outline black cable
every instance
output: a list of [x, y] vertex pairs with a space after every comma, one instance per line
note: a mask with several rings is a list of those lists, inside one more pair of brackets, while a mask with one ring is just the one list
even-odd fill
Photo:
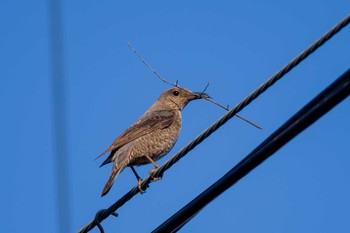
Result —
[[312, 124], [347, 97], [350, 93], [350, 69], [317, 96], [305, 106], [257, 147], [232, 169], [216, 182], [176, 213], [153, 231], [153, 233], [172, 232], [176, 232], [204, 208], [208, 204], [245, 176], [251, 171], [263, 162], [279, 149]]
[[[209, 136], [250, 103], [256, 98], [270, 87], [287, 73], [295, 67], [321, 46], [343, 28], [350, 23], [350, 15], [346, 17], [334, 27], [319, 39], [307, 49], [295, 58], [278, 72], [271, 77], [252, 93], [236, 106], [227, 113], [190, 143], [177, 153], [160, 167], [153, 175], [156, 177], [161, 177], [166, 170], [168, 169]], [[98, 222], [101, 222], [120, 207], [123, 205], [139, 192], [139, 191], [136, 185], [134, 188], [127, 193], [121, 198], [117, 201], [111, 206], [100, 214]], [[81, 233], [87, 232], [92, 229], [96, 226], [96, 218], [88, 224], [79, 231]], [[140, 186], [145, 190], [152, 179], [149, 175], [143, 182]]]

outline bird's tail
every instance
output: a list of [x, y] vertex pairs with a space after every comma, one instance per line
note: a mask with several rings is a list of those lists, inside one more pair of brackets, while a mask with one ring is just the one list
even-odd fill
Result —
[[111, 175], [110, 175], [109, 179], [106, 184], [102, 192], [101, 196], [103, 196], [107, 194], [111, 188], [114, 182], [117, 177], [124, 169], [127, 166], [129, 162], [129, 158], [128, 157], [124, 157], [124, 158], [117, 160], [119, 161], [114, 161], [114, 162]]

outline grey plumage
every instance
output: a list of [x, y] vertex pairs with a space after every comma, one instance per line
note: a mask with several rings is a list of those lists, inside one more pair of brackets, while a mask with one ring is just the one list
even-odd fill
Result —
[[110, 152], [109, 157], [100, 166], [113, 162], [112, 172], [102, 192], [102, 196], [108, 193], [118, 175], [128, 166], [139, 166], [153, 162], [161, 158], [171, 150], [177, 141], [181, 129], [182, 121], [182, 116], [181, 112], [188, 103], [193, 100], [203, 98], [209, 98], [208, 94], [202, 93], [192, 92], [184, 88], [175, 87], [162, 93], [158, 99], [135, 123], [116, 139], [108, 149], [98, 157]]

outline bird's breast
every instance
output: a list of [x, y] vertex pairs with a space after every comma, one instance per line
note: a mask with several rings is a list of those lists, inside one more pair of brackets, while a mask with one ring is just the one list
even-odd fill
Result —
[[141, 165], [146, 164], [151, 162], [144, 156], [147, 155], [154, 160], [158, 160], [168, 153], [172, 149], [176, 142], [179, 136], [181, 129], [182, 122], [181, 119], [181, 114], [180, 117], [176, 117], [173, 123], [168, 127], [163, 129], [159, 129], [151, 133], [141, 137], [134, 141], [130, 154], [132, 162], [131, 165]]

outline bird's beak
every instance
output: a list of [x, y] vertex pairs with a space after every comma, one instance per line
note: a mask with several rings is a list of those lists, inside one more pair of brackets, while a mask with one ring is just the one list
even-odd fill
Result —
[[194, 99], [209, 99], [212, 97], [208, 94], [203, 92], [193, 92], [195, 95]]

